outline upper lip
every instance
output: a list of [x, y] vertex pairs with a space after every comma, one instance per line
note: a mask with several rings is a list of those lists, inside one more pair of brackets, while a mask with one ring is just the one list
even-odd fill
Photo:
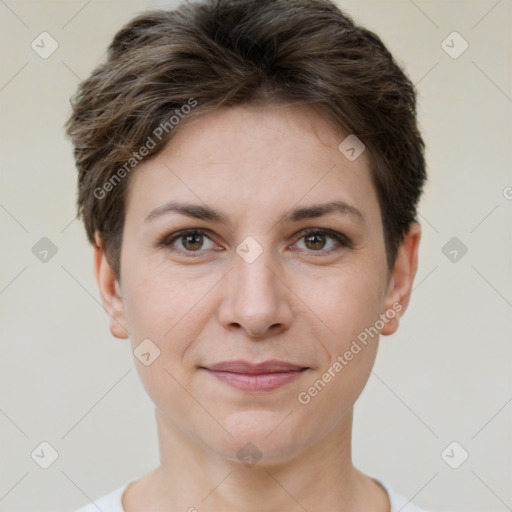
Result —
[[284, 361], [276, 360], [269, 360], [256, 364], [241, 360], [235, 360], [231, 361], [227, 361], [203, 367], [211, 371], [220, 371], [233, 373], [248, 374], [282, 373], [303, 370], [307, 368], [303, 366]]

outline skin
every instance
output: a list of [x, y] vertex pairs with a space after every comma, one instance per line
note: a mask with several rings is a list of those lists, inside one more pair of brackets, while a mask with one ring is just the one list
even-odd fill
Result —
[[[381, 215], [365, 152], [352, 163], [337, 148], [345, 136], [311, 106], [247, 106], [221, 109], [182, 123], [165, 149], [154, 158], [140, 164], [130, 177], [118, 281], [96, 237], [95, 274], [113, 336], [131, 340], [133, 350], [147, 337], [159, 348], [161, 354], [148, 367], [134, 359], [141, 381], [154, 403], [162, 465], [129, 486], [123, 497], [124, 510], [193, 511], [261, 511], [262, 502], [266, 511], [390, 511], [388, 495], [376, 482], [353, 467], [351, 457], [352, 410], [369, 377], [377, 351], [377, 335], [306, 405], [299, 403], [298, 394], [309, 389], [350, 346], [354, 339], [394, 305], [405, 312], [417, 267], [420, 226], [413, 222], [391, 270], [387, 266]], [[293, 381], [273, 391], [249, 392], [233, 388], [198, 367], [235, 359], [257, 362], [276, 358], [309, 367]], [[149, 212], [172, 199], [222, 210], [226, 223], [190, 218], [173, 211], [146, 221]], [[294, 208], [326, 203], [340, 199], [358, 209], [364, 218], [345, 212], [291, 222], [278, 222], [279, 218]], [[250, 264], [235, 251], [247, 236], [252, 236], [264, 251]], [[306, 228], [331, 229], [350, 238], [352, 246], [342, 246], [327, 234], [316, 239], [303, 233]], [[158, 243], [161, 238], [189, 227], [208, 230], [202, 238], [178, 238], [166, 246]], [[249, 468], [236, 455], [250, 441], [263, 456]], [[379, 330], [383, 336], [397, 331], [398, 314]]]

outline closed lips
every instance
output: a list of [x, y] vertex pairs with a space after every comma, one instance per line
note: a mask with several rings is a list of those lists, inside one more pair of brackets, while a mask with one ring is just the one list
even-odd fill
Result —
[[238, 360], [236, 361], [228, 361], [215, 364], [203, 368], [216, 372], [225, 372], [243, 374], [254, 375], [278, 373], [298, 372], [307, 369], [306, 367], [282, 361], [273, 360], [255, 364], [244, 361]]
[[228, 361], [212, 365], [206, 368], [202, 368], [215, 377], [222, 383], [246, 392], [270, 392], [285, 386], [295, 380], [300, 374], [309, 368], [282, 361], [272, 360], [256, 364], [252, 364], [245, 361]]

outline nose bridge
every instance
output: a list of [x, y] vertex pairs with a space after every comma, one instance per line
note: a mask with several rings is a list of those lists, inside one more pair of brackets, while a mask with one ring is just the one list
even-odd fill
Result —
[[243, 242], [237, 249], [237, 254], [235, 258], [235, 266], [232, 278], [236, 283], [234, 287], [237, 294], [239, 299], [251, 298], [253, 303], [261, 301], [265, 302], [275, 301], [278, 291], [276, 288], [276, 279], [274, 274], [270, 269], [273, 265], [272, 251], [261, 246], [261, 250], [251, 244], [250, 240], [249, 242]]
[[237, 253], [234, 257], [233, 270], [229, 273], [227, 287], [227, 294], [223, 305], [221, 319], [225, 326], [236, 325], [243, 327], [251, 336], [262, 336], [272, 327], [278, 325], [282, 327], [290, 321], [291, 314], [283, 284], [276, 276], [275, 263], [272, 250], [264, 249], [261, 245], [259, 250], [250, 239], [246, 246], [243, 241], [237, 249]]

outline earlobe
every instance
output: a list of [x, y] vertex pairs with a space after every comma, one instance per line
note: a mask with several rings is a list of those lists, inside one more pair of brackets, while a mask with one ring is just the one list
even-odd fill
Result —
[[113, 336], [120, 339], [125, 339], [129, 337], [129, 333], [125, 326], [124, 304], [122, 300], [121, 289], [114, 272], [106, 257], [101, 240], [97, 231], [95, 235], [94, 254], [94, 271], [95, 277], [101, 297], [104, 309], [109, 319], [110, 325], [110, 331]]
[[410, 226], [409, 230], [405, 236], [403, 241], [398, 250], [391, 278], [390, 278], [385, 300], [385, 313], [388, 318], [392, 316], [382, 329], [380, 334], [387, 335], [393, 334], [398, 328], [400, 316], [404, 313], [409, 303], [412, 288], [418, 265], [418, 255], [419, 243], [421, 236], [421, 226], [414, 221]]

